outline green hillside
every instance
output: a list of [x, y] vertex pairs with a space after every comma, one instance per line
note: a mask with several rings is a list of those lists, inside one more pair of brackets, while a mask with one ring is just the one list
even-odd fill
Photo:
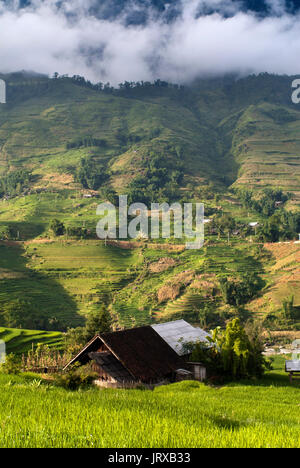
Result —
[[[295, 308], [299, 308], [297, 262], [293, 264], [293, 282], [289, 283], [286, 270], [272, 270], [278, 251], [268, 251], [256, 242], [250, 244], [254, 231], [246, 227], [253, 221], [266, 223], [270, 215], [256, 208], [254, 201], [261, 200], [264, 188], [281, 189], [284, 199], [280, 222], [289, 211], [299, 211], [300, 191], [300, 108], [291, 103], [291, 77], [264, 74], [237, 80], [233, 77], [213, 80], [200, 80], [189, 86], [182, 87], [162, 82], [125, 84], [118, 89], [94, 86], [83, 80], [62, 77], [54, 79], [18, 73], [0, 76], [7, 82], [7, 104], [0, 107], [0, 326], [58, 331], [85, 323], [83, 318], [104, 302], [110, 311], [115, 326], [128, 326], [173, 318], [184, 317], [203, 326], [222, 324], [233, 314], [265, 316], [268, 312], [280, 316], [283, 302], [293, 291]], [[117, 194], [127, 194], [137, 201], [200, 201], [205, 203], [206, 215], [217, 221], [206, 228], [206, 247], [200, 251], [164, 250], [146, 241], [132, 249], [106, 245], [95, 237], [98, 202], [115, 199]], [[221, 277], [243, 282], [249, 271], [261, 279], [260, 289], [240, 307], [225, 301]], [[57, 237], [48, 229], [53, 218], [63, 222], [67, 230], [65, 235]], [[253, 191], [251, 205], [240, 199], [237, 191], [242, 188]], [[228, 239], [225, 220], [218, 222], [225, 214], [236, 222]], [[275, 200], [272, 192], [268, 201], [273, 211]], [[294, 319], [287, 326], [298, 326]]]
[[62, 334], [58, 332], [45, 332], [43, 331], [29, 330], [11, 329], [0, 327], [0, 339], [6, 343], [6, 352], [19, 354], [28, 352], [32, 347], [32, 345], [36, 346], [39, 344], [43, 344], [52, 347], [59, 348], [62, 342]]

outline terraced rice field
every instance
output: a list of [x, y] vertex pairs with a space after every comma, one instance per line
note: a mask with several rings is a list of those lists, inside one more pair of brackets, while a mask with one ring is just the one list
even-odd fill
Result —
[[261, 310], [265, 312], [280, 309], [282, 306], [282, 302], [294, 295], [294, 305], [300, 307], [300, 271], [299, 267], [300, 257], [300, 243], [289, 242], [289, 243], [266, 244], [265, 248], [271, 253], [273, 258], [271, 262], [266, 266], [265, 277], [269, 284], [263, 296], [251, 302], [249, 305], [249, 310]]
[[20, 354], [25, 353], [31, 349], [33, 344], [33, 346], [36, 346], [39, 344], [45, 344], [51, 347], [60, 348], [62, 343], [63, 338], [61, 332], [52, 332], [32, 330], [11, 329], [0, 327], [0, 339], [6, 343], [6, 351], [9, 353]]

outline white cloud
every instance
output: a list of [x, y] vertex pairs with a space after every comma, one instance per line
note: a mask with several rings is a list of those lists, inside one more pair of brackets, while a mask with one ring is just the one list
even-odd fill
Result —
[[[290, 15], [284, 11], [282, 0], [268, 0], [274, 11], [281, 11], [281, 15], [260, 19], [253, 14], [239, 11], [238, 3], [228, 0], [213, 0], [214, 6], [219, 6], [220, 12], [210, 15], [199, 15], [211, 1], [182, 0], [183, 14], [174, 21], [167, 23], [161, 18], [153, 17], [144, 25], [127, 26], [123, 19], [107, 20], [98, 19], [89, 13], [89, 7], [97, 0], [68, 0], [64, 5], [64, 9], [58, 9], [54, 0], [35, 0], [34, 6], [20, 10], [16, 8], [16, 2], [12, 2], [9, 8], [0, 1], [0, 70], [4, 72], [26, 69], [51, 74], [56, 71], [60, 73], [81, 74], [94, 81], [109, 81], [114, 84], [127, 80], [151, 80], [158, 77], [175, 82], [185, 82], [204, 74], [219, 74], [233, 71], [243, 73], [266, 71], [291, 74], [300, 73], [300, 63], [298, 59], [300, 51], [300, 17]], [[225, 18], [221, 12], [232, 15]], [[75, 11], [76, 15], [67, 16]]]

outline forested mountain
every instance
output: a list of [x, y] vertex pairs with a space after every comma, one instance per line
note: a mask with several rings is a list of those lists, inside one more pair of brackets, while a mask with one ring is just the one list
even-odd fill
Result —
[[[58, 330], [81, 322], [83, 317], [103, 303], [108, 307], [116, 324], [125, 326], [173, 317], [184, 317], [199, 323], [222, 324], [228, 315], [236, 313], [262, 316], [276, 327], [296, 324], [299, 305], [299, 246], [293, 243], [287, 252], [273, 250], [272, 242], [296, 240], [300, 227], [299, 211], [300, 191], [300, 107], [291, 101], [293, 77], [264, 74], [240, 79], [232, 75], [221, 78], [198, 80], [187, 87], [158, 80], [154, 82], [123, 83], [114, 88], [107, 83], [92, 84], [79, 76], [71, 77], [55, 75], [51, 79], [42, 75], [24, 72], [0, 76], [7, 84], [7, 104], [0, 105], [0, 218], [1, 238], [0, 325], [6, 326]], [[153, 246], [124, 250], [104, 244], [95, 237], [97, 203], [104, 200], [117, 201], [117, 194], [128, 194], [129, 200], [147, 203], [167, 201], [202, 201], [211, 223], [206, 229], [206, 247], [199, 252], [162, 251]], [[248, 226], [250, 222], [260, 222], [257, 231]]]
[[[111, 187], [118, 192], [140, 177], [147, 175], [151, 186], [151, 164], [164, 168], [177, 179], [182, 187], [197, 180], [197, 189], [210, 183], [224, 187], [246, 185], [253, 188], [280, 187], [293, 193], [296, 202], [299, 194], [299, 143], [300, 107], [292, 103], [292, 77], [263, 74], [242, 79], [236, 79], [232, 76], [216, 79], [200, 80], [190, 86], [179, 86], [158, 80], [154, 83], [144, 82], [133, 83], [125, 82], [116, 89], [107, 84], [93, 85], [80, 77], [59, 77], [52, 79], [38, 75], [15, 74], [5, 77], [7, 84], [7, 104], [0, 107], [1, 172], [6, 174], [21, 168], [32, 172], [32, 187], [43, 186], [43, 181], [47, 180], [47, 186], [57, 185], [57, 179], [52, 174], [60, 174], [59, 180], [65, 180], [68, 188], [76, 186], [71, 183], [78, 181], [78, 163], [85, 158], [90, 159], [89, 172], [100, 171], [102, 175], [95, 183], [83, 182], [84, 188], [97, 189], [103, 186]], [[171, 182], [166, 179], [161, 183]]]

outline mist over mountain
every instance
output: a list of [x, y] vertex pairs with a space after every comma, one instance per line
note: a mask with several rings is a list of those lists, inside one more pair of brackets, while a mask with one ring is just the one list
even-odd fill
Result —
[[200, 76], [212, 76], [235, 73], [241, 76], [261, 72], [295, 74], [300, 73], [300, 65], [297, 59], [300, 48], [299, 28], [300, 24], [299, 4], [294, 0], [266, 0], [262, 1], [248, 0], [177, 0], [172, 2], [164, 0], [66, 0], [58, 2], [51, 0], [0, 0], [0, 71], [33, 70], [47, 74], [60, 73], [83, 75], [93, 81], [108, 81], [115, 85], [122, 81], [153, 80], [157, 78], [180, 83], [189, 82]]

